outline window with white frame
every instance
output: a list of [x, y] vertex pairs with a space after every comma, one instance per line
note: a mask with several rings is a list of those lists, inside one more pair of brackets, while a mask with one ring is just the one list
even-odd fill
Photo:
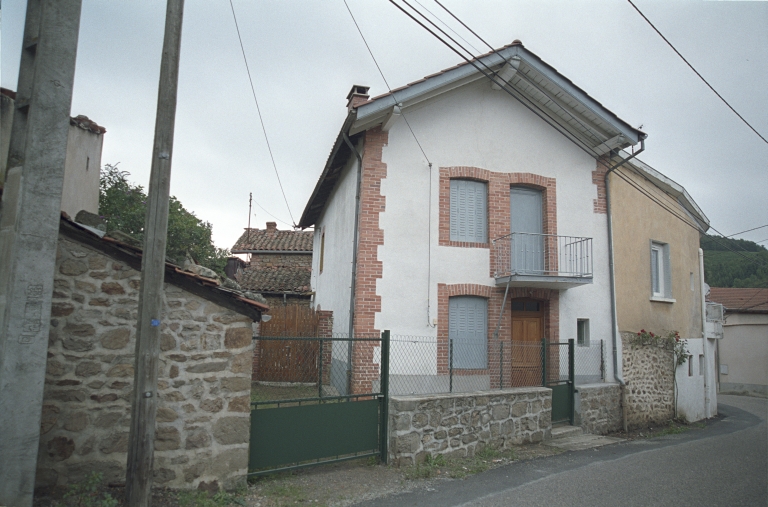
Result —
[[589, 319], [577, 319], [577, 345], [580, 346], [589, 347]]
[[452, 344], [452, 354], [453, 368], [462, 369], [487, 369], [487, 317], [488, 307], [486, 298], [471, 296], [457, 296], [449, 298], [449, 339]]
[[487, 183], [471, 180], [451, 179], [450, 184], [450, 240], [464, 242], [487, 243]]
[[671, 280], [671, 270], [669, 250], [669, 245], [665, 243], [651, 242], [651, 248], [650, 255], [651, 261], [650, 265], [651, 275], [651, 296], [657, 298], [672, 299]]

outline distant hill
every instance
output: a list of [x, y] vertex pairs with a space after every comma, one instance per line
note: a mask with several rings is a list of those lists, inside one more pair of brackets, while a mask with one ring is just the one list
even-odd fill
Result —
[[759, 244], [746, 240], [725, 238], [720, 236], [700, 235], [700, 245], [704, 252], [704, 262], [705, 280], [711, 287], [768, 287], [768, 250]]

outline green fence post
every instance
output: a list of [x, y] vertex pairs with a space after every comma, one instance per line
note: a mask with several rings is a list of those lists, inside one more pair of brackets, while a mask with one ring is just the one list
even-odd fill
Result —
[[503, 365], [504, 361], [503, 348], [503, 342], [499, 342], [500, 347], [500, 351], [499, 355], [500, 359], [499, 372], [500, 378], [499, 376], [500, 383], [498, 388], [503, 389]]
[[546, 337], [542, 337], [542, 346], [541, 350], [542, 354], [542, 386], [546, 388], [547, 382], [547, 348]]
[[381, 412], [380, 446], [381, 454], [381, 461], [386, 464], [388, 460], [388, 414], [389, 392], [390, 336], [390, 330], [385, 330], [382, 334], [381, 344], [380, 377], [380, 387], [382, 403]]
[[449, 392], [452, 392], [453, 380], [453, 339], [450, 339], [449, 342]]
[[575, 340], [572, 338], [568, 340], [569, 362], [569, 391], [570, 403], [569, 416], [570, 424], [574, 425], [574, 401], [575, 379], [575, 360], [574, 356], [575, 348]]
[[323, 350], [324, 340], [320, 338], [319, 343], [319, 347], [318, 370], [318, 397], [322, 399], [323, 393], [323, 370], [324, 352]]

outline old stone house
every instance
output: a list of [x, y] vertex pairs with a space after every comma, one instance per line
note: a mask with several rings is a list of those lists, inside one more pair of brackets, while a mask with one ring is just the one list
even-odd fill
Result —
[[[92, 471], [102, 472], [106, 481], [124, 483], [134, 371], [135, 327], [139, 295], [141, 250], [63, 217], [59, 234], [38, 460], [37, 486], [60, 485], [78, 481]], [[154, 462], [155, 484], [182, 488], [209, 487], [231, 487], [244, 480], [248, 461], [251, 362], [254, 327], [268, 307], [220, 286], [218, 280], [194, 274], [168, 263], [166, 267], [158, 388], [159, 394]]]
[[312, 295], [310, 279], [312, 266], [313, 232], [278, 230], [276, 222], [267, 222], [266, 229], [262, 230], [256, 228], [246, 229], [231, 250], [233, 254], [248, 254], [251, 261], [243, 263], [241, 268], [237, 270], [234, 278], [244, 289], [260, 293], [264, 296], [270, 306], [290, 305], [294, 304], [310, 306]]

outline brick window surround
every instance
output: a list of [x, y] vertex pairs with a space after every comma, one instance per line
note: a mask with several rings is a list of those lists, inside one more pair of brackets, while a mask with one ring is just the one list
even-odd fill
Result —
[[[556, 179], [530, 173], [509, 173], [495, 172], [475, 167], [461, 166], [453, 167], [441, 167], [439, 171], [439, 245], [444, 246], [479, 248], [489, 248], [494, 256], [490, 243], [493, 239], [510, 234], [511, 221], [510, 210], [510, 187], [517, 186], [533, 188], [542, 191], [543, 217], [543, 233], [557, 235]], [[481, 243], [450, 241], [450, 179], [464, 179], [485, 182], [488, 188], [487, 211], [488, 234], [489, 242]], [[491, 266], [495, 265], [492, 257]]]
[[[447, 375], [449, 370], [449, 298], [455, 296], [476, 296], [488, 299], [488, 369], [454, 369], [453, 375], [490, 375], [491, 388], [498, 388], [498, 376], [493, 374], [499, 371], [499, 346], [493, 343], [493, 335], [497, 326], [506, 287], [497, 287], [475, 284], [446, 284], [438, 283], [437, 375]], [[512, 323], [511, 300], [519, 298], [535, 299], [541, 302], [544, 316], [544, 336], [551, 342], [559, 342], [559, 291], [550, 289], [515, 287], [510, 287], [507, 301], [499, 330], [499, 340], [508, 343], [511, 339], [511, 327]], [[511, 386], [511, 369], [507, 366], [511, 364], [511, 347], [505, 345], [503, 362], [504, 368], [504, 387]]]

